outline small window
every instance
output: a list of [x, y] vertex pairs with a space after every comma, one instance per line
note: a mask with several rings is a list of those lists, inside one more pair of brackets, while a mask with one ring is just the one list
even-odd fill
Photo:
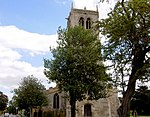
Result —
[[79, 25], [80, 25], [84, 27], [84, 18], [82, 16], [79, 20]]
[[86, 25], [86, 29], [90, 29], [91, 27], [91, 19], [89, 18], [87, 18]]
[[84, 105], [84, 117], [92, 117], [91, 106], [91, 104], [88, 104]]
[[57, 92], [55, 95], [54, 93], [53, 102], [53, 108], [55, 109], [59, 109], [59, 96]]

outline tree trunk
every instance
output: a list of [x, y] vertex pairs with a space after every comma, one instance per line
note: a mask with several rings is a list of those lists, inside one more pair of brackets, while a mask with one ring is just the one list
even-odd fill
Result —
[[32, 117], [32, 107], [30, 105], [29, 109], [30, 113], [30, 117]]
[[133, 81], [134, 80], [129, 80], [128, 87], [126, 92], [123, 97], [122, 103], [118, 110], [119, 117], [129, 117], [130, 115], [130, 102], [133, 95], [135, 91], [135, 87], [136, 81], [135, 80]]
[[76, 100], [75, 96], [73, 92], [70, 92], [70, 99], [71, 111], [71, 117], [76, 117], [76, 111], [75, 113], [76, 109]]
[[124, 95], [123, 96], [122, 104], [121, 105], [118, 110], [118, 113], [119, 117], [129, 117], [130, 115], [130, 103], [131, 99], [134, 94], [135, 91], [136, 81], [138, 79], [142, 76], [144, 75], [140, 72], [143, 66], [144, 66], [145, 54], [147, 54], [143, 51], [141, 46], [137, 45], [133, 51], [135, 52], [134, 55], [133, 61], [132, 62], [132, 66], [131, 75], [130, 75], [128, 84], [127, 89]]

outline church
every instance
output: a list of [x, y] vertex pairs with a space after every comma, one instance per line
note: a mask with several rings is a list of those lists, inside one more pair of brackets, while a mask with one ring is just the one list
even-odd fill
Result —
[[[98, 100], [89, 100], [77, 101], [76, 104], [76, 117], [117, 117], [117, 110], [119, 106], [119, 101], [117, 93], [117, 90], [111, 89], [110, 92], [109, 96], [106, 98], [101, 98]], [[66, 19], [68, 20], [67, 25], [71, 27], [75, 26], [76, 25], [81, 25], [86, 29], [90, 29], [99, 19], [99, 14], [98, 9], [95, 11], [91, 10], [87, 10], [86, 7], [83, 9], [77, 9], [72, 7], [68, 18]], [[69, 103], [69, 101], [66, 97], [65, 99], [65, 92], [62, 92], [60, 93], [58, 88], [57, 87], [53, 88], [51, 86], [46, 92], [48, 99], [49, 102], [47, 107], [45, 108], [49, 109], [48, 108], [54, 111], [62, 111], [65, 113], [65, 117], [71, 117], [71, 111]]]

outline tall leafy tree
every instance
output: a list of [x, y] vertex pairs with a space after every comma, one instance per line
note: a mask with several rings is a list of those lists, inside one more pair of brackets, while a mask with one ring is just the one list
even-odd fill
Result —
[[35, 106], [42, 106], [47, 104], [47, 98], [45, 94], [44, 93], [45, 88], [44, 85], [43, 86], [40, 80], [39, 82], [37, 78], [36, 78], [32, 75], [30, 76], [24, 77], [22, 81], [17, 89], [14, 89], [14, 94], [13, 99], [15, 104], [18, 108], [19, 109], [24, 109], [28, 112], [30, 111], [28, 110]]
[[149, 106], [150, 108], [150, 89], [149, 91], [147, 86], [138, 86], [140, 87], [136, 90], [134, 95], [131, 101], [131, 102], [130, 106], [133, 111], [136, 110], [139, 116], [140, 115], [150, 115]]
[[8, 101], [8, 99], [7, 95], [3, 94], [4, 93], [0, 91], [0, 110], [3, 111], [6, 109]]
[[78, 26], [74, 26], [76, 27], [65, 29], [63, 29], [59, 28], [58, 33], [58, 47], [50, 50], [52, 51], [53, 57], [51, 60], [47, 59], [45, 59], [44, 64], [46, 69], [45, 70], [45, 74], [49, 79], [51, 81], [55, 81], [59, 87], [60, 91], [64, 91], [69, 93], [70, 102], [71, 108], [71, 117], [75, 117], [75, 104], [77, 100], [82, 100], [86, 98], [89, 99], [98, 99], [105, 96], [106, 80], [106, 76], [105, 69], [101, 61], [102, 60], [101, 51], [101, 47], [100, 40], [97, 39], [98, 35], [97, 35], [91, 30], [87, 30], [82, 27]]
[[7, 112], [13, 114], [17, 114], [16, 110], [17, 112], [15, 104], [12, 99], [10, 102], [9, 100], [9, 106], [7, 108]]
[[[101, 20], [99, 24], [101, 33], [106, 37], [106, 40], [104, 44], [104, 55], [103, 53], [105, 60], [111, 61], [112, 65], [110, 66], [113, 71], [112, 75], [115, 77], [113, 77], [115, 82], [116, 80], [117, 85], [121, 84], [123, 86], [127, 86], [125, 91], [124, 87], [123, 99], [120, 107], [118, 111], [120, 117], [128, 117], [130, 108], [129, 104], [131, 99], [135, 92], [135, 88], [137, 80], [140, 81], [149, 81], [150, 77], [150, 1], [148, 0], [128, 0], [126, 1], [122, 0], [118, 2], [117, 3], [112, 11], [108, 14], [108, 18]], [[127, 82], [124, 82], [126, 78]]]

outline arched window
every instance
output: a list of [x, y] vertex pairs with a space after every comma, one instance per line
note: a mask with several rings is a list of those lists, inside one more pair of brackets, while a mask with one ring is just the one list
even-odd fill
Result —
[[79, 25], [80, 25], [84, 27], [84, 18], [82, 16], [79, 20]]
[[59, 97], [58, 93], [55, 93], [53, 99], [53, 108], [55, 109], [59, 109]]
[[91, 19], [89, 18], [87, 18], [86, 25], [86, 29], [90, 29], [91, 27]]
[[88, 104], [84, 105], [84, 117], [92, 117], [91, 106], [91, 104]]

